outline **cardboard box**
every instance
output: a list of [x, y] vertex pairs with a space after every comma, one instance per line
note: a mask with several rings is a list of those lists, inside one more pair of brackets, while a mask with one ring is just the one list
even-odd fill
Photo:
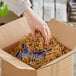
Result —
[[4, 76], [32, 76], [30, 75], [35, 76], [73, 76], [73, 61], [72, 54], [76, 51], [74, 47], [75, 47], [76, 43], [76, 29], [66, 25], [67, 24], [64, 24], [56, 20], [52, 19], [48, 24], [50, 28], [52, 33], [56, 35], [58, 41], [68, 47], [74, 50], [72, 50], [72, 51], [51, 62], [46, 65], [45, 65], [40, 68], [36, 70], [28, 65], [24, 63], [16, 58], [7, 53], [8, 52], [12, 50], [14, 50], [12, 49], [16, 46], [14, 45], [17, 45], [21, 38], [28, 35], [31, 31], [29, 26], [28, 25], [25, 17], [23, 17], [19, 19], [9, 23], [5, 25], [0, 27], [0, 47], [4, 49], [2, 50], [1, 48], [0, 52], [0, 56], [2, 59], [2, 71], [1, 75]]

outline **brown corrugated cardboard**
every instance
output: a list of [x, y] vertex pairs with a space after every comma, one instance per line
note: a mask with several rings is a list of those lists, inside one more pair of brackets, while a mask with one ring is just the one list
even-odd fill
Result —
[[[25, 76], [25, 75], [27, 76], [31, 76], [29, 75], [36, 76], [43, 76], [41, 75], [48, 76], [72, 76], [73, 74], [73, 67], [72, 67], [73, 62], [72, 58], [73, 60], [72, 56], [69, 56], [76, 51], [75, 49], [59, 58], [51, 62], [46, 65], [43, 66], [37, 70], [36, 70], [28, 65], [22, 62], [9, 54], [7, 52], [3, 51], [4, 50], [9, 51], [10, 49], [10, 51], [13, 50], [14, 46], [17, 45], [21, 38], [29, 34], [31, 31], [28, 25], [25, 17], [23, 17], [19, 19], [9, 23], [5, 25], [0, 27], [0, 47], [4, 49], [2, 51], [1, 49], [0, 52], [0, 56], [2, 59], [2, 76], [22, 76], [20, 75]], [[66, 46], [72, 49], [75, 47], [76, 43], [76, 29], [66, 25], [56, 20], [52, 19], [48, 24], [51, 30], [52, 34], [55, 34], [57, 38], [57, 40]]]
[[2, 60], [2, 74], [0, 75], [5, 76], [73, 76], [73, 65], [72, 56], [69, 57], [55, 64], [39, 70], [29, 70], [25, 69], [25, 70], [22, 69], [18, 69], [4, 60]]

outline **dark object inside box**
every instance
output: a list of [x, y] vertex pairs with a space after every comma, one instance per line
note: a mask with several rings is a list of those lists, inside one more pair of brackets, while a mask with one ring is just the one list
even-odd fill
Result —
[[55, 36], [52, 36], [51, 40], [50, 38], [50, 43], [47, 45], [44, 44], [44, 39], [41, 34], [41, 33], [37, 31], [35, 35], [36, 36], [32, 36], [32, 34], [30, 34], [26, 37], [23, 38], [19, 43], [17, 47], [15, 47], [15, 49], [9, 53], [11, 54], [19, 59], [25, 63], [26, 63], [36, 69], [40, 68], [41, 66], [46, 64], [53, 60], [54, 60], [59, 57], [72, 50], [68, 48], [63, 45], [57, 41]]

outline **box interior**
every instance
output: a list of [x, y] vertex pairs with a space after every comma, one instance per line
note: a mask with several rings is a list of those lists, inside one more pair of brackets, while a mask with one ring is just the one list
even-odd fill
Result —
[[[0, 47], [4, 49], [3, 50], [7, 51], [9, 54], [9, 51], [13, 50], [14, 47], [18, 45], [19, 41], [25, 36], [27, 36], [30, 32], [31, 34], [31, 31], [29, 27], [25, 18], [24, 16], [23, 18], [21, 18], [17, 20], [12, 22], [0, 27]], [[50, 28], [51, 32], [51, 33], [56, 35], [58, 41], [63, 44], [67, 47], [70, 47], [68, 48], [73, 49], [76, 45], [76, 28], [73, 28], [56, 20], [54, 19], [52, 19], [48, 24]], [[14, 64], [14, 65], [18, 67], [17, 64], [15, 65], [15, 62], [13, 61], [10, 62], [10, 59], [8, 59], [8, 62], [12, 63], [10, 64]], [[67, 58], [65, 57], [68, 56], [74, 52], [74, 49], [73, 52], [72, 52], [69, 54], [63, 57], [63, 58]], [[27, 64], [26, 64], [22, 67], [24, 67], [24, 66], [29, 68], [31, 66], [27, 66]], [[53, 64], [56, 62], [49, 62]], [[2, 58], [4, 57], [0, 54], [0, 55]], [[7, 58], [3, 59], [6, 60], [6, 59]], [[15, 61], [19, 59], [14, 58], [17, 59]], [[19, 62], [18, 64], [20, 65]], [[9, 55], [8, 57], [10, 57]], [[57, 61], [59, 61], [58, 59]], [[45, 67], [44, 65], [43, 67]], [[32, 67], [31, 69], [33, 69]]]

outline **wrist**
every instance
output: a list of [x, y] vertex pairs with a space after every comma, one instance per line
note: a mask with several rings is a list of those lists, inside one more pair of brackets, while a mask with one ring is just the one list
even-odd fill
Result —
[[29, 8], [21, 15], [26, 16], [33, 13], [32, 9], [30, 8]]

